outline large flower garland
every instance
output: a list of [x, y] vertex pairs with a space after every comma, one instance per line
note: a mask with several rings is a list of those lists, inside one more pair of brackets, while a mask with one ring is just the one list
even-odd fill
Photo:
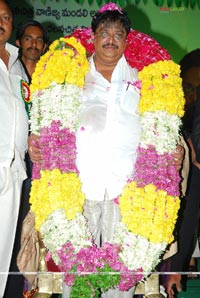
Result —
[[32, 132], [40, 136], [42, 156], [42, 161], [34, 166], [31, 199], [32, 209], [35, 213], [36, 219], [36, 226], [40, 231], [45, 245], [49, 251], [48, 257], [52, 257], [62, 272], [66, 272], [65, 279], [66, 284], [73, 287], [70, 296], [98, 297], [100, 286], [103, 292], [113, 287], [118, 287], [122, 290], [127, 290], [145, 277], [155, 268], [167, 246], [173, 239], [173, 231], [179, 207], [179, 186], [180, 178], [172, 162], [172, 154], [175, 150], [179, 137], [180, 118], [183, 114], [184, 99], [179, 74], [179, 66], [172, 61], [168, 52], [164, 49], [152, 38], [142, 33], [132, 30], [128, 35], [125, 55], [130, 65], [140, 70], [137, 85], [141, 90], [141, 98], [139, 106], [142, 128], [141, 140], [138, 149], [137, 163], [133, 166], [135, 175], [131, 177], [118, 200], [122, 216], [122, 222], [116, 227], [116, 231], [111, 243], [105, 243], [100, 249], [95, 246], [82, 211], [84, 200], [84, 195], [81, 190], [81, 184], [76, 166], [76, 133], [81, 105], [81, 97], [84, 77], [88, 69], [86, 54], [91, 55], [94, 51], [90, 28], [76, 30], [71, 36], [57, 40], [51, 45], [49, 50], [41, 59], [36, 67], [31, 87], [33, 107], [31, 113]]
[[[129, 235], [129, 230], [135, 235], [145, 236], [143, 241], [150, 240], [149, 245], [153, 243], [160, 243], [161, 246], [157, 249], [155, 247], [155, 259], [158, 262], [157, 256], [165, 249], [167, 244], [171, 243], [173, 239], [173, 231], [179, 207], [180, 184], [181, 178], [173, 163], [173, 158], [172, 154], [176, 149], [177, 144], [179, 140], [179, 128], [181, 124], [180, 118], [184, 113], [184, 97], [181, 82], [179, 65], [170, 60], [170, 56], [166, 49], [162, 48], [158, 42], [151, 37], [132, 28], [127, 38], [127, 45], [125, 51], [125, 56], [129, 64], [139, 70], [139, 77], [140, 81], [136, 84], [141, 90], [141, 97], [139, 107], [141, 117], [142, 133], [136, 162], [134, 166], [135, 174], [133, 178], [129, 180], [119, 200], [122, 217], [122, 221], [128, 229], [125, 231], [124, 225], [120, 224], [117, 233], [120, 237], [121, 241], [124, 242], [125, 235]], [[78, 29], [72, 34], [85, 46], [89, 57], [94, 51], [93, 42], [91, 36], [91, 28], [85, 29]], [[131, 262], [132, 266], [139, 255], [139, 249], [136, 254], [132, 254]], [[148, 266], [148, 270], [152, 270], [155, 266], [155, 261], [153, 266]], [[151, 248], [147, 255], [150, 257]], [[114, 236], [119, 244], [119, 239]], [[138, 238], [136, 241], [138, 246]]]
[[70, 220], [74, 218], [79, 211], [81, 214], [84, 201], [84, 195], [81, 190], [81, 185], [75, 162], [76, 154], [75, 134], [78, 123], [78, 117], [80, 112], [81, 104], [80, 100], [82, 93], [82, 87], [84, 83], [84, 77], [89, 67], [85, 54], [85, 49], [74, 37], [70, 38], [61, 38], [52, 43], [49, 50], [40, 60], [37, 65], [32, 78], [31, 91], [33, 106], [31, 112], [31, 126], [32, 132], [40, 136], [40, 142], [42, 154], [42, 158], [41, 163], [35, 163], [33, 170], [33, 179], [30, 200], [32, 204], [32, 210], [36, 216], [36, 227], [38, 230], [49, 214], [59, 209], [64, 209], [66, 218]]

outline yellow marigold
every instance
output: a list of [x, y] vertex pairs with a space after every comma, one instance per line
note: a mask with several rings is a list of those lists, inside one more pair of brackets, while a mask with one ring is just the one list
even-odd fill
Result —
[[55, 82], [59, 84], [63, 84], [66, 82], [70, 84], [74, 84], [79, 87], [83, 87], [84, 83], [84, 79], [86, 74], [89, 69], [89, 64], [86, 55], [86, 51], [84, 46], [73, 37], [66, 38], [62, 37], [60, 39], [56, 40], [50, 45], [49, 49], [40, 59], [37, 64], [34, 72], [32, 76], [32, 82], [30, 88], [32, 95], [34, 91], [49, 88], [52, 82]]
[[182, 86], [182, 81], [180, 77], [180, 66], [171, 60], [158, 61], [160, 62], [153, 63], [143, 68], [143, 70], [139, 72], [139, 78], [142, 82], [141, 93], [141, 97], [139, 105], [139, 109], [141, 113], [147, 112], [154, 112], [160, 110], [166, 111], [171, 114], [176, 114], [180, 117], [182, 117], [184, 113], [184, 105], [185, 101]]
[[64, 209], [68, 220], [75, 218], [76, 214], [83, 212], [83, 206], [85, 198], [81, 190], [81, 183], [79, 178], [76, 173], [62, 173], [59, 169], [55, 169], [50, 171], [41, 171], [41, 178], [33, 180], [32, 185], [30, 200], [31, 205], [31, 209], [35, 214], [36, 229], [39, 229], [41, 225], [45, 220], [49, 214], [59, 209]]
[[119, 199], [120, 208], [122, 216], [122, 222], [125, 223], [128, 228], [133, 234], [137, 235], [141, 235], [148, 239], [150, 242], [157, 243], [162, 242], [171, 243], [173, 239], [173, 235], [174, 225], [176, 221], [177, 217], [177, 213], [180, 206], [180, 201], [178, 197], [174, 197], [167, 195], [167, 192], [160, 190], [156, 190], [156, 187], [154, 185], [150, 184], [142, 188], [137, 187], [135, 180], [126, 185]]

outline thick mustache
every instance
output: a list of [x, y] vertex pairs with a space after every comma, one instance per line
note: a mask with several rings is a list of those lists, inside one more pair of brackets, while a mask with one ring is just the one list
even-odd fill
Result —
[[112, 43], [106, 43], [108, 44], [104, 44], [103, 47], [103, 48], [108, 47], [113, 47], [117, 49], [118, 49], [118, 46]]
[[0, 31], [1, 29], [4, 33], [5, 31], [5, 29], [4, 28], [0, 26]]
[[40, 51], [36, 48], [32, 47], [31, 47], [26, 50], [30, 51], [28, 50], [34, 50], [38, 52]]

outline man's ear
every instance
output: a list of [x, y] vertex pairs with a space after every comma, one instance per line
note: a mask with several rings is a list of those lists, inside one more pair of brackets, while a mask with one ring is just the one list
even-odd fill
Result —
[[20, 48], [20, 43], [18, 39], [15, 41], [16, 46]]

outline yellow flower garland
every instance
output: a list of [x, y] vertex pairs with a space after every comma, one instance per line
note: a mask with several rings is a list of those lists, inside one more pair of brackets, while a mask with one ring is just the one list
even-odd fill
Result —
[[142, 188], [137, 187], [135, 181], [134, 181], [126, 185], [119, 199], [121, 213], [122, 215], [122, 220], [127, 226], [129, 230], [134, 234], [143, 236], [151, 242], [155, 243], [164, 242], [171, 243], [173, 239], [173, 235], [172, 235], [174, 227], [177, 217], [177, 212], [180, 206], [180, 201], [178, 197], [174, 197], [167, 195], [166, 191], [160, 190], [156, 190], [156, 187], [154, 185], [150, 184]]
[[85, 196], [81, 190], [81, 183], [79, 178], [76, 173], [62, 173], [59, 169], [55, 169], [50, 171], [41, 171], [41, 178], [33, 180], [30, 198], [30, 202], [32, 205], [31, 209], [35, 214], [36, 218], [35, 219], [36, 229], [40, 230], [39, 229], [41, 225], [46, 219], [48, 215], [55, 211], [59, 209], [64, 209], [68, 220], [74, 219], [77, 213], [83, 213], [83, 205], [85, 200]]
[[83, 88], [85, 75], [89, 69], [89, 64], [86, 55], [86, 51], [84, 47], [74, 37], [66, 38], [62, 37], [51, 44], [47, 53], [42, 56], [38, 62], [35, 70], [32, 77], [32, 83], [30, 87], [32, 93], [38, 90], [49, 88], [53, 81], [54, 82], [60, 84], [64, 84], [65, 82], [76, 85]]
[[[153, 184], [148, 184], [143, 188], [137, 187], [136, 182], [132, 181], [126, 185], [119, 199], [121, 213], [122, 215], [122, 222], [126, 224], [129, 231], [136, 235], [141, 235], [153, 243], [170, 243], [174, 240], [173, 233], [174, 227], [177, 217], [178, 210], [180, 206], [180, 201], [179, 197], [172, 196], [168, 195], [166, 191], [162, 190], [157, 190]], [[184, 111], [184, 97], [180, 75], [180, 66], [175, 63], [171, 60], [165, 60], [156, 62], [144, 67], [139, 73], [139, 78], [142, 83], [141, 90], [141, 96], [139, 104], [139, 109], [141, 116], [147, 112], [151, 112], [164, 111], [172, 115], [177, 115], [182, 118]]]
[[170, 114], [176, 114], [181, 118], [184, 114], [184, 98], [181, 81], [180, 74], [180, 66], [171, 60], [166, 60], [164, 61], [160, 61], [149, 65], [143, 68], [143, 70], [139, 72], [139, 78], [142, 82], [141, 97], [139, 105], [139, 109], [140, 113], [149, 112], [154, 112], [160, 110], [168, 112]]

